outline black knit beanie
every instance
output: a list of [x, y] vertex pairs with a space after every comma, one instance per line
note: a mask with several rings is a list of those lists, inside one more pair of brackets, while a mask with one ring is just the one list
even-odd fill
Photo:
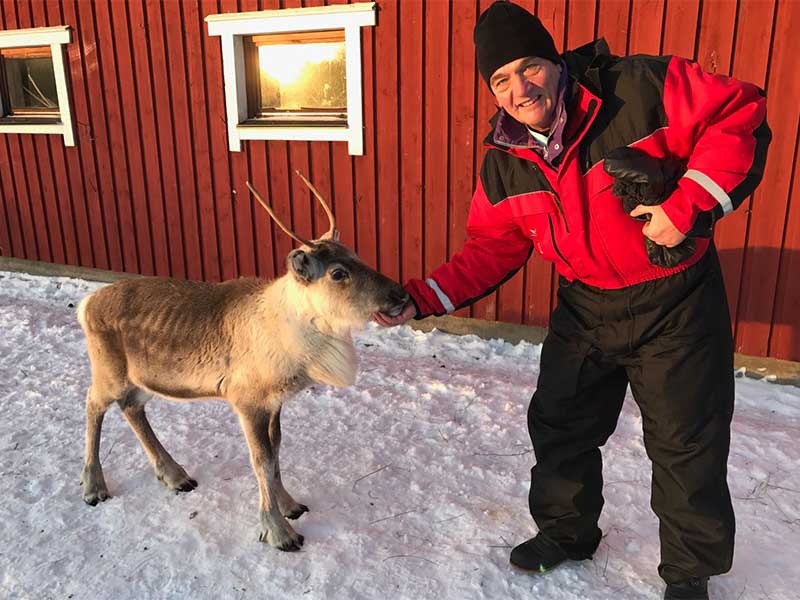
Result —
[[558, 64], [562, 61], [551, 36], [539, 19], [518, 5], [507, 1], [501, 0], [494, 3], [480, 15], [474, 31], [474, 39], [478, 68], [487, 85], [492, 75], [497, 69], [510, 62], [528, 56], [537, 56]]

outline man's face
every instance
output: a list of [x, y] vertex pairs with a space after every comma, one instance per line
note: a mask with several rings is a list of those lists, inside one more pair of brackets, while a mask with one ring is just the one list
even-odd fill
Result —
[[562, 67], [546, 59], [535, 57], [525, 57], [506, 64], [495, 71], [490, 78], [490, 87], [500, 107], [516, 120], [538, 131], [545, 132], [549, 130], [554, 118], [558, 95], [558, 84]]

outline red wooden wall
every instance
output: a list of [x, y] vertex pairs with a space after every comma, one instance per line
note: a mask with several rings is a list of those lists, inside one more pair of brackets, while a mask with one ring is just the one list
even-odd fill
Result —
[[[268, 278], [281, 271], [291, 243], [250, 200], [244, 182], [248, 179], [267, 194], [276, 208], [304, 237], [324, 231], [325, 218], [293, 171], [304, 170], [333, 204], [343, 237], [365, 260], [395, 279], [419, 278], [461, 248], [471, 191], [481, 160], [481, 143], [493, 102], [476, 72], [471, 34], [477, 16], [492, 0], [381, 0], [377, 26], [363, 31], [365, 156], [349, 157], [345, 143], [245, 142], [243, 153], [228, 153], [219, 38], [209, 38], [203, 18], [213, 13], [332, 4], [337, 0], [0, 0], [0, 30], [70, 24], [74, 37], [67, 50], [77, 146], [66, 149], [58, 136], [0, 134], [0, 255], [137, 273], [214, 280], [257, 274]], [[800, 84], [795, 64], [800, 51], [800, 2], [791, 0], [519, 0], [543, 19], [561, 48], [574, 47], [604, 35], [615, 53], [673, 53], [696, 58], [706, 69], [753, 81], [767, 90], [773, 139], [765, 180], [751, 201], [721, 223], [716, 236], [725, 271], [739, 352], [800, 360], [800, 234], [800, 176], [796, 175]], [[535, 258], [496, 294], [458, 314], [545, 326], [553, 301], [553, 267]]]

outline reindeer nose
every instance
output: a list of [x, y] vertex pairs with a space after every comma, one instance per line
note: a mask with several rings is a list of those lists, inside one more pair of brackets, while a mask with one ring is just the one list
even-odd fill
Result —
[[390, 299], [392, 303], [401, 304], [405, 305], [410, 298], [409, 294], [402, 288], [392, 291], [390, 295]]
[[402, 288], [397, 288], [390, 291], [386, 309], [382, 311], [392, 317], [398, 316], [404, 309], [410, 298], [409, 294]]

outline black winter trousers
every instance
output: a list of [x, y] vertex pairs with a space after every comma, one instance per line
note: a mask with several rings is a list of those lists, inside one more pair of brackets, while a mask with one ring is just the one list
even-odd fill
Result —
[[541, 532], [562, 545], [573, 559], [590, 558], [602, 538], [597, 522], [603, 505], [601, 448], [614, 431], [628, 384], [642, 413], [644, 444], [652, 465], [651, 506], [660, 521], [661, 561], [658, 572], [667, 583], [727, 572], [732, 564], [735, 524], [726, 477], [734, 396], [733, 349], [729, 312], [716, 250], [711, 246], [699, 263], [678, 274], [618, 290], [602, 290], [577, 282], [560, 281], [558, 301], [542, 351], [539, 381], [529, 408], [528, 423], [537, 462], [533, 469], [529, 500], [531, 513]]

